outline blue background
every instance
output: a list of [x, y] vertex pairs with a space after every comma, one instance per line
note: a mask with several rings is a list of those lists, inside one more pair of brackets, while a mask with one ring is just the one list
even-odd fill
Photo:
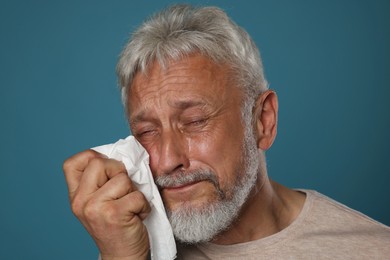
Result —
[[[61, 167], [64, 159], [77, 152], [97, 145], [112, 142], [128, 135], [128, 129], [121, 105], [115, 75], [117, 57], [129, 34], [147, 16], [172, 2], [162, 1], [0, 1], [0, 111], [1, 119], [0, 152], [0, 196], [1, 200], [0, 229], [0, 259], [96, 259], [97, 251], [93, 241], [71, 213], [67, 197], [67, 190]], [[278, 92], [280, 104], [279, 130], [276, 142], [268, 153], [269, 173], [272, 178], [290, 187], [315, 189], [390, 226], [389, 192], [390, 174], [389, 158], [390, 94], [390, 6], [389, 1], [287, 1], [187, 1], [191, 3], [217, 5], [225, 9], [236, 22], [248, 30], [260, 48], [270, 86]]]

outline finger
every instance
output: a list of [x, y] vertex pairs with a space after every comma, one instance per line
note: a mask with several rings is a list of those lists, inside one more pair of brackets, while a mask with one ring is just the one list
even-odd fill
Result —
[[86, 150], [71, 157], [66, 160], [63, 165], [63, 169], [66, 180], [68, 186], [69, 194], [73, 194], [77, 189], [83, 172], [89, 163], [91, 159], [96, 158], [104, 158], [105, 155], [96, 152], [92, 150]]
[[134, 218], [135, 214], [136, 215], [142, 220], [143, 220], [148, 216], [151, 211], [151, 208], [149, 203], [146, 199], [143, 193], [137, 190], [130, 193], [115, 201], [114, 201], [122, 212], [121, 214], [125, 217], [125, 221], [127, 222], [131, 222]]
[[94, 197], [100, 199], [98, 200], [106, 201], [110, 201], [119, 199], [131, 192], [137, 190], [136, 186], [132, 183], [131, 179], [128, 177], [127, 173], [121, 173], [116, 175], [112, 178], [107, 181], [101, 188], [94, 193]]
[[95, 192], [100, 188], [110, 179], [114, 177], [119, 174], [127, 173], [126, 169], [123, 163], [119, 161], [113, 159], [97, 158], [92, 158], [86, 168], [85, 168], [80, 180], [78, 192], [81, 195], [89, 195]]

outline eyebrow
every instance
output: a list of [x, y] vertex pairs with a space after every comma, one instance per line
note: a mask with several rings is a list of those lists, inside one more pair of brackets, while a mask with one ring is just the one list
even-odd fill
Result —
[[[169, 105], [177, 109], [184, 110], [195, 107], [203, 107], [208, 104], [206, 101], [202, 100], [179, 100], [181, 101], [168, 102]], [[147, 114], [147, 112], [145, 108], [141, 108], [135, 115], [130, 118], [130, 123], [133, 125], [139, 122], [145, 121], [149, 121]]]
[[181, 100], [179, 101], [169, 102], [169, 106], [170, 105], [175, 108], [183, 110], [194, 107], [202, 107], [208, 104], [203, 100]]

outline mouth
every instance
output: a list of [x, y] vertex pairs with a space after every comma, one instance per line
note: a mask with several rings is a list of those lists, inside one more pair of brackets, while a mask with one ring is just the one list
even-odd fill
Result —
[[201, 180], [197, 181], [195, 181], [187, 183], [176, 185], [168, 186], [164, 187], [160, 187], [161, 191], [176, 192], [183, 191], [189, 189], [195, 185], [201, 182], [204, 182]]
[[201, 201], [206, 200], [215, 193], [214, 185], [210, 182], [206, 180], [201, 180], [188, 183], [173, 186], [165, 187], [160, 191], [164, 201], [169, 205], [173, 205], [177, 203], [181, 204], [182, 203], [187, 202], [196, 203], [196, 201]]
[[205, 170], [194, 170], [187, 172], [157, 177], [155, 180], [165, 205], [171, 210], [178, 207], [184, 203], [189, 203], [192, 205], [203, 204], [219, 194], [219, 184], [216, 176], [213, 172]]

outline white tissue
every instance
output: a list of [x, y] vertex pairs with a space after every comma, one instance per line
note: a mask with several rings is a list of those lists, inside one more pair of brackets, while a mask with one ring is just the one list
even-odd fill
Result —
[[133, 136], [130, 136], [125, 139], [121, 139], [115, 143], [92, 148], [92, 149], [109, 157], [123, 162], [127, 170], [129, 176], [132, 181], [145, 196], [151, 206], [151, 212], [147, 218], [143, 222], [147, 228], [148, 232], [151, 249], [151, 258], [154, 260], [170, 260], [175, 259], [177, 251], [172, 229], [168, 220], [162, 200], [156, 185], [155, 185], [151, 171], [149, 167], [149, 156], [145, 149], [141, 145]]

